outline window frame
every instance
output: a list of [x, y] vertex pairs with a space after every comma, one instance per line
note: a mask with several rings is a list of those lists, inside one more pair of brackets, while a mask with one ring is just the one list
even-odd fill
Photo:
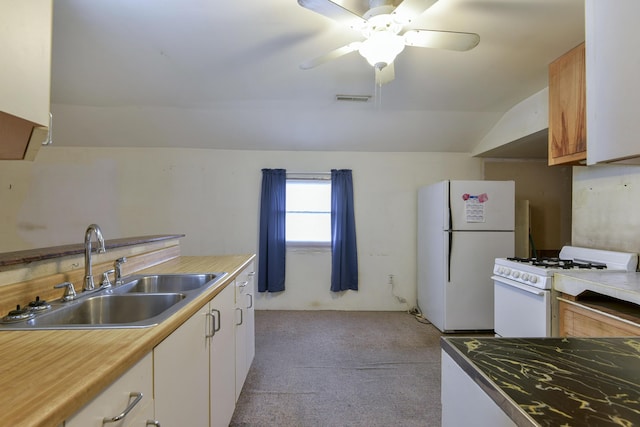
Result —
[[[291, 174], [287, 173], [286, 183], [287, 187], [290, 182], [312, 182], [323, 181], [323, 184], [328, 185], [331, 189], [331, 173]], [[291, 241], [287, 239], [285, 242], [287, 247], [296, 248], [331, 248], [331, 236], [329, 236], [329, 241], [323, 241], [308, 240], [304, 241]], [[331, 202], [329, 199], [329, 208], [328, 215], [331, 216]], [[285, 207], [285, 214], [288, 215], [289, 211]], [[289, 200], [289, 195], [287, 191], [287, 200]], [[328, 213], [323, 211], [323, 215]], [[309, 212], [315, 212], [314, 210]]]

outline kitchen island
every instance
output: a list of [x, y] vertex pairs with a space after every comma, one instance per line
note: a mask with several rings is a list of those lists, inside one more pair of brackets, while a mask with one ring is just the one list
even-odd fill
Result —
[[[443, 337], [441, 341], [443, 360], [443, 389], [452, 387], [453, 375], [450, 366], [461, 370], [469, 381], [458, 387], [478, 387], [486, 396], [476, 396], [480, 399], [490, 398], [483, 403], [499, 408], [503, 416], [499, 425], [536, 426], [629, 426], [640, 425], [640, 338], [505, 338]], [[466, 412], [475, 425], [487, 425], [479, 413], [468, 413], [473, 404], [459, 398], [453, 399], [443, 392], [443, 426], [455, 425], [449, 421]], [[459, 393], [464, 393], [466, 389], [459, 388]]]
[[[223, 272], [228, 273], [216, 286], [201, 294], [182, 309], [157, 326], [134, 329], [0, 331], [0, 411], [2, 418], [0, 425], [23, 426], [59, 426], [149, 353], [167, 337], [189, 319], [205, 304], [229, 286], [233, 286], [234, 280], [254, 260], [254, 255], [196, 256], [181, 256], [175, 246], [166, 247], [157, 243], [155, 237], [145, 242], [152, 245], [148, 252], [138, 253], [141, 242], [135, 241], [128, 256], [129, 272], [145, 274]], [[40, 292], [63, 278], [80, 276], [83, 270], [77, 269], [75, 260], [58, 264], [69, 264], [71, 270], [19, 283], [2, 286], [0, 290], [9, 289], [0, 293], [4, 299], [14, 301], [19, 289], [25, 289], [25, 295], [33, 296], [36, 288]], [[101, 272], [110, 266], [111, 260], [98, 265], [96, 272]], [[21, 270], [15, 270], [21, 273], [5, 272], [8, 277], [22, 276]], [[115, 257], [123, 255], [114, 249], [106, 254]], [[46, 268], [29, 264], [32, 270], [42, 270]]]

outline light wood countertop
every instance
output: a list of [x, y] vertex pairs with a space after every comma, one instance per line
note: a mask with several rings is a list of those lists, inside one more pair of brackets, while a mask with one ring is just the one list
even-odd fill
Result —
[[125, 372], [219, 292], [232, 282], [239, 272], [254, 259], [255, 255], [230, 255], [222, 256], [180, 257], [135, 273], [188, 273], [225, 272], [230, 273], [213, 289], [204, 293], [159, 325], [142, 329], [73, 330], [62, 331], [0, 331], [0, 425], [23, 426], [57, 426], [80, 409]]

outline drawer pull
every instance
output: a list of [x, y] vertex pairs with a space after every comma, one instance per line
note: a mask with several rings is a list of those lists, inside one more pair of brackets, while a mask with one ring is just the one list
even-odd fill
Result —
[[131, 392], [129, 396], [129, 401], [131, 401], [132, 396], [136, 398], [125, 408], [123, 412], [118, 415], [114, 417], [110, 418], [105, 417], [103, 420], [103, 424], [111, 423], [119, 421], [125, 418], [128, 414], [139, 402], [142, 399], [143, 395], [141, 392]]
[[150, 426], [161, 427], [161, 425], [159, 421], [155, 420], [147, 420], [146, 422], [146, 426]]

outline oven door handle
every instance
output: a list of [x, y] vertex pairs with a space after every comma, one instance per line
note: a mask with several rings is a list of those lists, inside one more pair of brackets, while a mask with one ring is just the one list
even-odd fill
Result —
[[496, 282], [508, 286], [514, 287], [521, 290], [538, 296], [542, 296], [545, 294], [545, 290], [538, 289], [530, 286], [524, 285], [510, 279], [498, 276], [492, 276], [491, 278]]

